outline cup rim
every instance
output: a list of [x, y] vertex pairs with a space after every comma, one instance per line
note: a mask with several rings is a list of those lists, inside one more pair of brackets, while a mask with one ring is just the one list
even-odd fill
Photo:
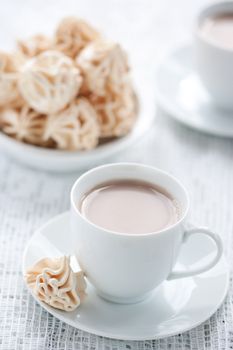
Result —
[[[175, 177], [169, 173], [156, 167], [139, 163], [131, 162], [118, 162], [116, 163], [110, 163], [95, 167], [82, 174], [74, 183], [71, 189], [70, 194], [70, 202], [72, 207], [79, 216], [87, 223], [92, 226], [96, 229], [104, 231], [105, 233], [114, 235], [132, 237], [142, 237], [154, 235], [159, 235], [167, 231], [169, 231], [181, 223], [186, 217], [188, 213], [190, 205], [190, 200], [189, 195], [186, 189], [180, 181]], [[185, 195], [186, 201], [186, 208], [182, 213], [181, 217], [178, 221], [171, 225], [161, 230], [143, 233], [139, 233], [141, 234], [118, 232], [113, 230], [109, 230], [98, 225], [97, 225], [82, 215], [80, 211], [75, 203], [74, 196], [75, 189], [85, 176], [89, 175], [100, 169], [104, 169], [114, 167], [120, 167], [123, 166], [135, 166], [143, 168], [149, 170], [154, 171], [154, 170], [163, 175], [170, 178], [174, 182], [179, 186]]]
[[217, 12], [219, 8], [219, 13], [223, 12], [225, 7], [228, 6], [232, 6], [232, 15], [233, 13], [233, 1], [222, 1], [224, 2], [219, 1], [215, 1], [215, 2], [204, 7], [200, 10], [197, 16], [195, 23], [195, 34], [199, 40], [200, 40], [211, 47], [215, 49], [223, 52], [230, 55], [233, 55], [233, 48], [227, 48], [223, 46], [218, 45], [218, 44], [202, 35], [200, 28], [201, 21], [205, 18], [209, 16], [209, 12], [210, 12], [216, 8]]

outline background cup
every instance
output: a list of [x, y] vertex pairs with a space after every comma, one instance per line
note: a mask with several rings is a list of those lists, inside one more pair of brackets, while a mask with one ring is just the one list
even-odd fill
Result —
[[201, 24], [206, 17], [224, 13], [233, 13], [233, 2], [220, 2], [211, 5], [202, 10], [198, 17], [195, 32], [195, 58], [197, 71], [204, 85], [211, 96], [215, 104], [222, 108], [233, 110], [233, 49], [225, 48], [204, 35], [201, 30]]
[[[189, 276], [203, 272], [215, 265], [222, 255], [222, 245], [219, 236], [204, 228], [186, 229], [186, 222], [189, 209], [189, 199], [186, 191], [180, 182], [167, 173], [153, 167], [131, 163], [116, 163], [95, 168], [82, 175], [75, 183], [71, 191], [71, 227], [75, 253], [80, 264], [90, 282], [94, 285], [100, 295], [107, 299], [115, 302], [128, 303], [140, 301], [165, 280]], [[84, 194], [96, 186], [104, 182], [118, 179], [126, 179], [141, 180], [158, 185], [165, 189], [179, 202], [182, 209], [180, 220], [173, 225], [158, 232], [145, 234], [125, 234], [113, 232], [97, 226], [89, 221], [81, 215], [78, 206]], [[183, 242], [195, 233], [202, 233], [211, 237], [215, 242], [217, 247], [215, 256], [212, 261], [196, 269], [191, 269], [183, 271], [174, 271], [173, 268]]]

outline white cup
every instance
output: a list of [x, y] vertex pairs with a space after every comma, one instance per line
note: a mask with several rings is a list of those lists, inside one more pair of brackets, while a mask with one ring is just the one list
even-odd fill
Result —
[[[117, 163], [97, 167], [83, 174], [75, 183], [71, 191], [71, 227], [75, 253], [78, 260], [87, 278], [96, 289], [98, 294], [111, 301], [122, 303], [131, 303], [141, 301], [166, 279], [174, 279], [192, 276], [207, 271], [218, 262], [222, 254], [222, 245], [220, 237], [211, 231], [203, 227], [186, 229], [186, 222], [189, 209], [189, 197], [183, 185], [171, 175], [153, 167], [131, 163]], [[159, 186], [165, 189], [179, 202], [182, 212], [180, 219], [173, 225], [158, 232], [141, 234], [116, 233], [97, 226], [81, 215], [78, 205], [85, 194], [96, 186], [108, 181], [120, 179], [142, 180]], [[196, 268], [190, 268], [181, 272], [173, 269], [182, 245], [192, 234], [201, 233], [210, 238], [216, 243], [216, 254], [212, 261]]]
[[218, 14], [233, 13], [233, 1], [229, 2], [220, 2], [211, 5], [202, 10], [197, 19], [197, 25], [195, 29], [195, 58], [197, 71], [201, 79], [203, 84], [211, 96], [214, 104], [222, 108], [233, 110], [233, 50], [231, 49], [225, 48], [204, 35], [201, 29], [201, 25], [204, 19], [210, 16], [214, 16]]

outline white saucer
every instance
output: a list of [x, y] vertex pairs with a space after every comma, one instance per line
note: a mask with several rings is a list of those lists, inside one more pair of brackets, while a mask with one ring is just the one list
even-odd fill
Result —
[[188, 126], [210, 134], [225, 137], [233, 137], [233, 112], [222, 110], [215, 107], [196, 73], [194, 69], [192, 46], [184, 46], [171, 53], [159, 66], [156, 77], [156, 95], [158, 104], [173, 118], [182, 123]]
[[[227, 293], [229, 276], [225, 258], [222, 258], [220, 262], [211, 270], [194, 278], [189, 278], [166, 282], [148, 299], [138, 304], [124, 305], [116, 304], [106, 301], [98, 296], [92, 286], [88, 283], [88, 296], [82, 305], [71, 313], [60, 311], [38, 301], [43, 308], [62, 321], [79, 329], [105, 337], [128, 340], [145, 340], [165, 337], [186, 331], [198, 325], [210, 317], [222, 303]], [[23, 260], [23, 272], [40, 258], [47, 256], [58, 256], [73, 252], [69, 242], [69, 213], [66, 212], [56, 217], [41, 228], [33, 235], [25, 250]], [[183, 264], [194, 263], [200, 258], [206, 256], [210, 258], [214, 250], [213, 242], [205, 239], [200, 234], [191, 238], [182, 252], [179, 259], [178, 267], [183, 267]]]
[[155, 106], [154, 99], [150, 97], [150, 93], [148, 93], [148, 83], [142, 80], [139, 74], [134, 78], [134, 84], [139, 102], [139, 112], [138, 119], [132, 131], [127, 135], [121, 138], [113, 140], [101, 145], [94, 149], [89, 151], [65, 151], [42, 148], [20, 142], [6, 135], [0, 131], [0, 148], [14, 158], [31, 167], [44, 170], [62, 172], [68, 172], [76, 170], [81, 170], [87, 167], [94, 166], [106, 158], [110, 157], [119, 152], [124, 150], [137, 140], [141, 138], [146, 131], [147, 131], [153, 120], [155, 112]]

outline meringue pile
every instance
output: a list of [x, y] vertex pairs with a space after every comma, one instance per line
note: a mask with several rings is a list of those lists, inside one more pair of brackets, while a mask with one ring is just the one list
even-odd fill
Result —
[[56, 30], [53, 38], [49, 38], [43, 35], [36, 35], [25, 41], [18, 41], [17, 50], [13, 53], [0, 52], [0, 130], [15, 139], [38, 146], [69, 150], [87, 150], [96, 147], [102, 139], [120, 137], [128, 133], [132, 128], [135, 122], [137, 114], [137, 99], [130, 78], [130, 71], [126, 55], [120, 45], [106, 40], [97, 31], [84, 21], [76, 18], [69, 17], [62, 20]]
[[29, 269], [26, 271], [25, 280], [32, 293], [40, 300], [55, 308], [69, 312], [75, 310], [83, 300], [85, 296], [86, 284], [83, 273], [81, 270], [74, 272], [70, 265], [70, 257], [64, 256], [57, 258], [46, 258], [42, 259]]

